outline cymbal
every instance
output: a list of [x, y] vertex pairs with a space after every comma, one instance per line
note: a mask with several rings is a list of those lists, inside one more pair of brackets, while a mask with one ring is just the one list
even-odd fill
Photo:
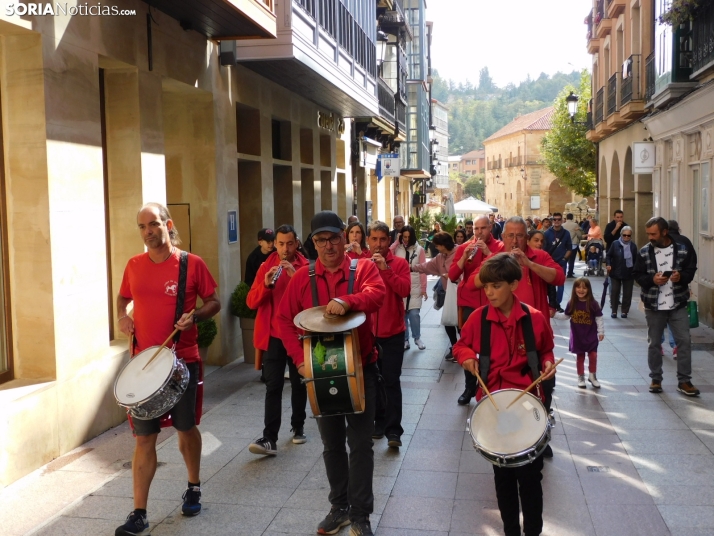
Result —
[[303, 311], [294, 317], [294, 324], [299, 328], [307, 331], [327, 333], [346, 331], [356, 328], [365, 322], [366, 318], [366, 313], [359, 311], [355, 311], [349, 312], [344, 315], [326, 315], [326, 306], [318, 306]]

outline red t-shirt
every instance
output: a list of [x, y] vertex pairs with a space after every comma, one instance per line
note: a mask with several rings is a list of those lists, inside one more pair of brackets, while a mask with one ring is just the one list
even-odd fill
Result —
[[[137, 344], [135, 353], [149, 347], [161, 345], [174, 329], [174, 321], [178, 286], [180, 251], [177, 247], [172, 254], [165, 262], [155, 263], [150, 260], [148, 252], [130, 258], [125, 270], [119, 294], [123, 297], [134, 301], [134, 325]], [[195, 309], [198, 295], [203, 299], [212, 295], [217, 287], [204, 261], [196, 255], [189, 254], [184, 307], [184, 313]], [[176, 350], [177, 356], [188, 362], [199, 361], [197, 342], [197, 327], [193, 327], [182, 332]], [[171, 341], [168, 346], [173, 346]]]

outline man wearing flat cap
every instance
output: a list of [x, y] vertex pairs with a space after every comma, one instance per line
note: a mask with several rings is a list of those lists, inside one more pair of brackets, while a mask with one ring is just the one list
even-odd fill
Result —
[[[333, 211], [320, 211], [311, 220], [311, 237], [318, 256], [314, 269], [314, 281], [317, 287], [318, 305], [325, 306], [328, 314], [343, 315], [350, 311], [363, 311], [369, 317], [357, 330], [364, 374], [365, 408], [363, 413], [320, 417], [317, 421], [323, 445], [323, 458], [330, 487], [329, 497], [331, 510], [317, 528], [317, 534], [335, 534], [341, 527], [351, 524], [350, 536], [372, 536], [369, 517], [373, 510], [374, 499], [372, 485], [374, 468], [372, 435], [374, 428], [377, 382], [377, 354], [371, 329], [371, 315], [382, 306], [386, 289], [376, 265], [369, 259], [359, 259], [354, 276], [353, 292], [348, 294], [351, 261], [345, 254], [344, 223]], [[299, 337], [302, 333], [293, 323], [295, 316], [302, 311], [313, 307], [312, 286], [309, 268], [305, 266], [297, 270], [290, 281], [280, 304], [277, 318], [278, 328], [288, 353], [294, 362], [300, 374], [304, 376], [304, 360], [303, 345]], [[349, 445], [349, 455], [345, 444]]]
[[246, 261], [246, 268], [243, 279], [247, 283], [249, 287], [253, 284], [257, 273], [262, 263], [272, 254], [274, 250], [275, 234], [272, 228], [263, 228], [258, 233], [257, 237], [258, 241], [258, 245], [249, 255]]

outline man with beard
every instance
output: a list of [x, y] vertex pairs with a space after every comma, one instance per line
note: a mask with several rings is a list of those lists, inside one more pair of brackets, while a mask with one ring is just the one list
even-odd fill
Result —
[[671, 238], [668, 232], [668, 221], [661, 217], [653, 217], [644, 224], [649, 243], [640, 249], [635, 263], [634, 276], [641, 288], [641, 299], [645, 308], [645, 314], [648, 327], [648, 362], [651, 380], [649, 391], [653, 393], [662, 393], [662, 363], [661, 342], [665, 326], [669, 325], [677, 347], [677, 365], [678, 391], [688, 396], [698, 396], [701, 392], [691, 384], [691, 341], [687, 305], [690, 296], [689, 285], [693, 279], [697, 269], [697, 260], [695, 252], [683, 241]]
[[608, 250], [613, 242], [619, 239], [623, 227], [629, 225], [624, 222], [624, 214], [622, 210], [618, 209], [614, 211], [614, 219], [606, 225], [603, 235], [606, 245], [606, 251]]
[[411, 278], [409, 264], [406, 259], [394, 256], [389, 247], [389, 230], [387, 225], [379, 220], [369, 224], [367, 241], [372, 255], [371, 259], [378, 269], [386, 290], [382, 306], [373, 317], [374, 329], [377, 344], [381, 347], [382, 351], [377, 363], [384, 379], [387, 400], [386, 407], [377, 399], [373, 439], [381, 439], [386, 434], [389, 447], [398, 448], [402, 446], [401, 437], [403, 430], [401, 425], [402, 415], [402, 394], [400, 380], [404, 353], [405, 313], [404, 299], [411, 294]]
[[[147, 203], [137, 214], [138, 229], [148, 251], [131, 258], [127, 264], [117, 299], [118, 328], [134, 342], [133, 350], [137, 353], [150, 347], [162, 345], [174, 327], [182, 332], [175, 349], [177, 357], [185, 362], [189, 375], [189, 383], [181, 399], [170, 411], [172, 425], [177, 431], [179, 448], [188, 472], [188, 486], [183, 496], [182, 515], [195, 516], [201, 512], [200, 466], [202, 445], [201, 435], [196, 425], [196, 414], [199, 379], [201, 375], [201, 363], [197, 345], [197, 322], [211, 318], [220, 311], [221, 305], [215, 290], [217, 286], [204, 261], [196, 255], [185, 253], [178, 249], [180, 241], [168, 209], [159, 203]], [[160, 431], [160, 417], [149, 420], [132, 419], [135, 444], [132, 466], [134, 509], [127, 518], [125, 524], [116, 529], [115, 536], [149, 534], [147, 508], [149, 489], [157, 468], [156, 442]], [[178, 282], [182, 258], [187, 255], [187, 268], [183, 307], [184, 312], [174, 324], [179, 296]], [[133, 316], [128, 316], [127, 307], [133, 302]], [[204, 303], [197, 308], [197, 297]]]
[[[553, 226], [544, 232], [544, 235], [546, 243], [543, 249], [548, 252], [556, 263], [558, 263], [565, 273], [567, 266], [569, 257], [573, 254], [572, 249], [572, 244], [569, 231], [562, 227], [563, 219], [561, 212], [555, 212], [552, 218]], [[560, 304], [563, 298], [564, 286], [563, 284], [556, 286], [556, 303], [558, 312], [563, 312]]]
[[[474, 232], [471, 240], [459, 246], [449, 270], [449, 279], [456, 282], [463, 275], [457, 290], [457, 305], [459, 309], [459, 323], [462, 327], [472, 312], [487, 303], [485, 296], [481, 287], [474, 286], [474, 279], [484, 262], [489, 258], [504, 249], [503, 243], [492, 237], [490, 219], [485, 215], [478, 218], [471, 224]], [[475, 395], [477, 386], [476, 378], [465, 369], [465, 390], [457, 401], [459, 405], [467, 405]]]

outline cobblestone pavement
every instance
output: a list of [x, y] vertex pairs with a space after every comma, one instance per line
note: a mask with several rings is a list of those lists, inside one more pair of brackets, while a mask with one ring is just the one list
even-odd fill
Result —
[[[693, 382], [703, 393], [693, 400], [676, 392], [676, 365], [665, 342], [663, 394], [649, 394], [644, 314], [637, 309], [638, 298], [628, 319], [611, 319], [606, 305], [606, 337], [599, 347], [598, 374], [602, 389], [577, 389], [574, 356], [567, 353], [569, 328], [567, 321], [554, 321], [557, 356], [567, 358], [559, 368], [554, 401], [557, 422], [551, 443], [556, 456], [545, 463], [543, 485], [545, 497], [545, 535], [712, 535], [714, 525], [714, 331], [704, 327], [693, 330]], [[261, 434], [264, 387], [251, 365], [236, 363], [211, 371], [207, 377], [205, 413], [200, 427], [204, 442], [202, 468], [203, 512], [193, 519], [180, 516], [181, 497], [187, 481], [175, 434], [165, 431], [160, 436], [158, 456], [161, 463], [150, 492], [149, 517], [154, 535], [251, 535], [315, 534], [316, 526], [329, 509], [327, 484], [315, 419], [307, 419], [308, 443], [294, 446], [289, 440], [289, 381], [285, 384], [283, 427], [276, 458], [264, 458], [248, 453], [247, 445]], [[404, 396], [404, 446], [398, 450], [388, 448], [385, 439], [375, 441], [375, 511], [370, 521], [379, 536], [502, 534], [490, 465], [473, 449], [465, 422], [475, 405], [461, 407], [455, 402], [463, 388], [463, 373], [457, 365], [443, 361], [448, 341], [430, 299], [422, 310], [422, 337], [428, 349], [406, 351], [402, 380]], [[132, 508], [131, 474], [128, 466], [134, 441], [125, 422], [0, 491], [0, 524], [3, 535], [111, 535]], [[592, 278], [598, 298], [602, 290], [602, 278]], [[570, 296], [571, 279], [564, 295]]]

